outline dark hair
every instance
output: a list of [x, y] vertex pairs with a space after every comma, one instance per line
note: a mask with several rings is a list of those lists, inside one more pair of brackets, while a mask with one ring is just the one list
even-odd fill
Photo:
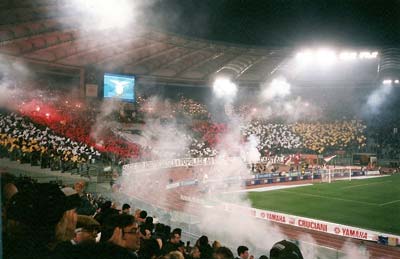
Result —
[[221, 247], [220, 247], [215, 250], [215, 254], [221, 255], [220, 256], [220, 258], [223, 259], [233, 259], [234, 257], [232, 251], [228, 248], [223, 246]]
[[264, 255], [262, 255], [258, 258], [261, 259], [268, 259], [268, 256]]
[[237, 252], [239, 256], [245, 252], [249, 250], [248, 247], [244, 246], [240, 246], [237, 248]]
[[140, 218], [145, 219], [147, 216], [147, 212], [144, 210], [142, 210], [139, 215]]
[[300, 250], [297, 245], [291, 242], [284, 240], [283, 240], [274, 244], [270, 251], [270, 258], [273, 259], [303, 259], [303, 257]]
[[144, 237], [146, 235], [146, 231], [144, 230], [148, 229], [146, 225], [140, 225], [140, 232]]
[[146, 216], [145, 223], [150, 224], [148, 223], [153, 223], [153, 217], [149, 217], [151, 216], [147, 217]]
[[136, 222], [134, 217], [132, 215], [124, 214], [119, 214], [117, 215], [113, 215], [109, 217], [106, 218], [101, 231], [101, 241], [104, 242], [109, 240], [113, 234], [116, 227], [121, 228], [121, 229], [130, 225], [131, 225]]
[[178, 234], [180, 237], [182, 233], [182, 229], [180, 228], [176, 228], [172, 231], [174, 234]]
[[163, 233], [164, 231], [164, 227], [165, 225], [161, 223], [157, 223], [159, 224], [155, 224], [155, 232], [158, 233]]
[[164, 233], [166, 237], [169, 237], [170, 235], [171, 230], [171, 226], [167, 225], [165, 225], [164, 228]]
[[208, 245], [209, 241], [207, 236], [204, 235], [202, 236], [198, 239], [198, 245], [200, 246], [204, 246]]
[[132, 207], [128, 204], [123, 204], [122, 209], [122, 210], [129, 209]]

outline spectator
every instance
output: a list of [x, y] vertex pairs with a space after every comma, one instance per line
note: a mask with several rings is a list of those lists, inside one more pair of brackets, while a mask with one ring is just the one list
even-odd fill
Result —
[[166, 258], [169, 259], [185, 259], [184, 255], [181, 252], [177, 251], [171, 251], [171, 252], [167, 254]]
[[237, 253], [239, 257], [235, 258], [238, 259], [248, 259], [249, 257], [248, 247], [244, 246], [239, 246], [237, 249]]
[[181, 235], [180, 237], [179, 231], [174, 231], [170, 234], [170, 238], [169, 240], [165, 245], [163, 249], [164, 253], [167, 254], [171, 252], [172, 251], [177, 251], [179, 250]]
[[74, 184], [74, 188], [77, 193], [78, 193], [81, 200], [81, 206], [77, 208], [77, 214], [82, 215], [86, 215], [90, 216], [94, 214], [95, 213], [95, 209], [88, 199], [87, 195], [84, 191], [85, 187], [85, 182], [83, 181], [79, 181]]
[[229, 248], [223, 246], [218, 248], [217, 248], [215, 252], [213, 254], [213, 259], [234, 259], [234, 256], [232, 252]]
[[95, 220], [92, 217], [84, 215], [78, 215], [77, 225], [75, 231], [75, 235], [71, 242], [74, 244], [77, 244], [85, 242], [96, 242], [96, 238], [99, 230], [100, 228], [100, 224]]
[[294, 243], [284, 240], [281, 241], [274, 244], [270, 251], [270, 259], [303, 259], [302, 253], [301, 252], [299, 248]]
[[211, 258], [212, 256], [213, 250], [211, 246], [209, 245], [209, 241], [207, 236], [203, 235], [197, 240], [196, 244], [199, 248], [201, 256], [201, 258]]
[[131, 207], [130, 205], [125, 203], [124, 205], [123, 203], [121, 214], [130, 214]]
[[190, 255], [190, 259], [199, 259], [204, 257], [201, 257], [201, 253], [199, 248], [196, 244], [192, 249]]
[[[136, 259], [137, 257], [136, 253], [140, 248], [140, 235], [139, 228], [138, 224], [133, 216], [124, 214], [119, 214], [117, 215], [112, 215], [106, 219], [102, 228], [100, 244], [96, 247], [95, 246], [96, 254], [101, 258], [131, 258]], [[95, 257], [92, 254], [91, 257]]]
[[218, 248], [222, 246], [220, 242], [217, 240], [215, 240], [212, 244], [213, 251], [214, 251]]
[[108, 201], [104, 202], [100, 209], [100, 212], [94, 216], [94, 219], [98, 221], [102, 226], [103, 224], [103, 222], [109, 217], [114, 215], [119, 214], [119, 211], [113, 208], [112, 207], [112, 203], [111, 201]]
[[74, 236], [71, 240], [65, 241], [60, 243], [56, 246], [55, 251], [52, 256], [55, 258], [62, 258], [66, 255], [74, 252], [73, 246], [80, 245], [84, 245], [92, 243], [94, 244], [96, 241], [97, 234], [101, 225], [91, 217], [83, 215], [78, 215], [78, 219], [75, 231], [74, 232]]
[[51, 184], [33, 184], [30, 189], [20, 190], [11, 198], [7, 211], [7, 220], [6, 224], [7, 230], [7, 235], [4, 242], [4, 254], [5, 258], [27, 258], [31, 259], [38, 258], [50, 258], [56, 244], [60, 242], [72, 239], [77, 221], [77, 216], [75, 209], [79, 204], [79, 198], [77, 194], [71, 193], [67, 190], [67, 196], [57, 185]]
[[141, 210], [139, 214], [139, 217], [137, 219], [139, 223], [140, 224], [146, 223], [145, 222], [147, 215], [147, 211], [143, 210]]

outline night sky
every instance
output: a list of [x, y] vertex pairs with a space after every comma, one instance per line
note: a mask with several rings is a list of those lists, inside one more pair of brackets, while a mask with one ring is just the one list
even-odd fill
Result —
[[302, 44], [322, 43], [367, 46], [390, 46], [397, 45], [400, 41], [400, 0], [314, 0], [260, 0], [254, 1], [242, 0], [160, 0], [152, 7], [153, 17], [151, 24], [168, 31], [189, 36], [200, 38], [235, 43], [262, 46], [292, 46]]

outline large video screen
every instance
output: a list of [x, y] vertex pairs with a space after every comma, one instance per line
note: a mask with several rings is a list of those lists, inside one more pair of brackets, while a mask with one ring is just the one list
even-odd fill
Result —
[[104, 76], [104, 98], [111, 98], [120, 99], [121, 101], [134, 102], [135, 100], [135, 77], [131, 75], [124, 75], [105, 73]]

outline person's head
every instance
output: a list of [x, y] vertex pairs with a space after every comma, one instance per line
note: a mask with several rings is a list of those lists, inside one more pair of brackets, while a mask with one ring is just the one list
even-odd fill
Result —
[[249, 256], [248, 247], [244, 246], [239, 246], [237, 249], [238, 256], [243, 259], [247, 259]]
[[213, 259], [233, 259], [234, 257], [233, 253], [232, 252], [229, 248], [223, 246], [216, 249], [213, 255]]
[[75, 243], [80, 244], [78, 243], [89, 242], [95, 242], [100, 226], [98, 222], [93, 218], [89, 216], [83, 215], [78, 215], [78, 219], [77, 224], [75, 231], [75, 235], [73, 239]]
[[291, 242], [284, 240], [283, 240], [274, 244], [270, 251], [270, 259], [303, 259], [302, 253], [301, 252], [297, 245]]
[[136, 209], [134, 213], [134, 215], [137, 221], [139, 219], [140, 215], [141, 209]]
[[169, 237], [171, 233], [171, 226], [167, 225], [165, 225], [164, 228], [164, 235], [167, 237]]
[[168, 259], [184, 259], [184, 257], [182, 253], [178, 251], [174, 251], [170, 252], [167, 256]]
[[146, 240], [150, 239], [151, 237], [151, 232], [147, 227], [146, 225], [141, 225], [140, 228], [141, 237]]
[[268, 259], [268, 256], [264, 255], [262, 255], [258, 258], [261, 259]]
[[109, 201], [105, 201], [101, 206], [101, 211], [103, 212], [111, 208], [112, 204], [112, 202], [108, 200]]
[[180, 228], [176, 228], [171, 232], [178, 234], [180, 237], [182, 234], [182, 229]]
[[123, 204], [122, 209], [122, 214], [130, 214], [130, 210], [131, 208], [129, 204]]
[[179, 244], [180, 242], [181, 237], [178, 233], [174, 232], [173, 231], [170, 235], [170, 243], [175, 244]]
[[147, 216], [147, 211], [143, 210], [141, 212], [140, 210], [139, 217], [139, 221], [141, 222], [145, 222], [145, 220]]
[[148, 224], [153, 224], [153, 217], [148, 216], [147, 218], [146, 216], [145, 223]]
[[119, 246], [135, 251], [140, 248], [140, 235], [138, 223], [137, 223], [132, 215], [122, 214], [118, 214], [110, 217], [105, 220], [102, 231], [101, 240], [103, 242], [107, 241]]
[[202, 236], [198, 239], [197, 244], [198, 245], [201, 247], [202, 246], [207, 246], [209, 241], [207, 236], [204, 235]]
[[[12, 196], [7, 208], [7, 226], [10, 222], [10, 235], [17, 234], [11, 238], [19, 239], [34, 235], [36, 240], [40, 242], [48, 242], [63, 241], [73, 239], [74, 232], [76, 226], [77, 216], [75, 208], [79, 207], [81, 201], [78, 194], [71, 188], [60, 189], [57, 184], [42, 183], [38, 184], [34, 184], [28, 189], [23, 189]], [[25, 229], [21, 233], [19, 229]], [[23, 234], [21, 237], [19, 233]]]
[[74, 185], [74, 188], [77, 193], [80, 194], [83, 192], [85, 185], [86, 184], [82, 181], [78, 181], [80, 182], [76, 182]]
[[222, 246], [221, 243], [217, 240], [216, 240], [212, 243], [212, 247], [214, 251], [218, 248]]
[[201, 256], [200, 250], [198, 246], [194, 246], [192, 249], [191, 253], [191, 257], [194, 259], [198, 259], [202, 257]]

